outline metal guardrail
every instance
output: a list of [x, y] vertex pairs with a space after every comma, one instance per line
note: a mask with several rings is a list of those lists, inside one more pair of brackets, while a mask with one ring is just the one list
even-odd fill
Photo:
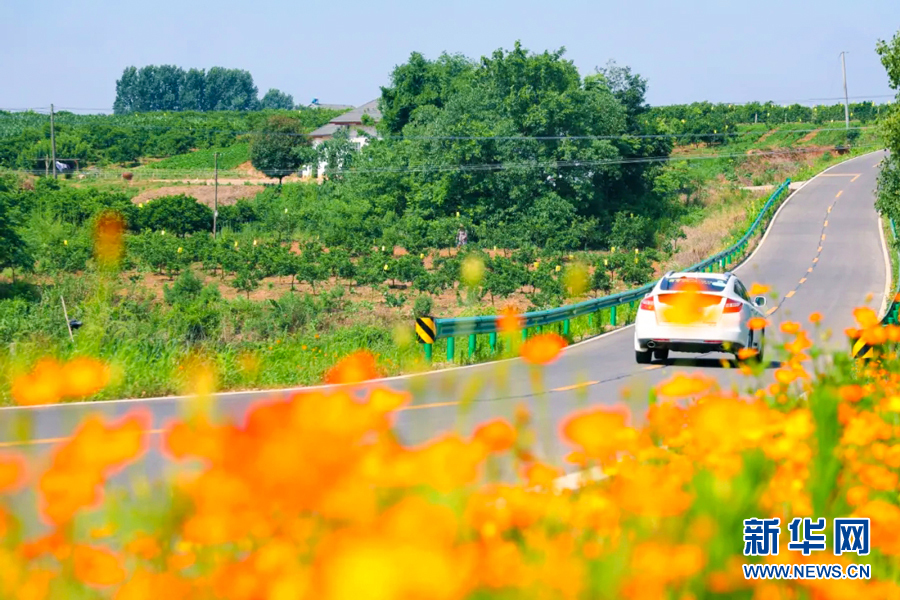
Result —
[[[592, 314], [604, 309], [610, 309], [610, 322], [614, 327], [617, 323], [616, 307], [625, 304], [632, 304], [642, 299], [654, 286], [654, 281], [638, 288], [557, 308], [525, 313], [519, 316], [522, 322], [522, 335], [526, 338], [528, 329], [563, 322], [563, 335], [568, 335], [570, 322], [574, 318]], [[500, 329], [499, 317], [492, 315], [475, 317], [441, 318], [434, 319], [436, 330], [436, 339], [447, 338], [447, 359], [452, 361], [455, 355], [455, 337], [468, 336], [468, 344], [469, 356], [474, 355], [476, 347], [476, 335], [490, 334], [490, 345], [492, 352], [496, 347], [496, 336]], [[707, 259], [684, 270], [710, 272], [717, 269], [723, 270], [743, 254], [750, 240], [764, 221], [772, 207], [789, 187], [791, 179], [787, 179], [775, 189], [761, 209], [757, 217], [742, 237], [731, 246]], [[430, 361], [432, 354], [432, 344], [424, 344], [426, 357]]]

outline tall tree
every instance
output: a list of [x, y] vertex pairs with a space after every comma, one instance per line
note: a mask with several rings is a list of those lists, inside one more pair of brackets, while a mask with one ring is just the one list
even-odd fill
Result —
[[192, 68], [185, 74], [180, 95], [181, 110], [192, 111], [203, 111], [207, 110], [206, 101], [206, 75], [205, 70]]
[[260, 103], [262, 109], [279, 109], [290, 110], [294, 108], [294, 100], [292, 96], [271, 87], [262, 99]]

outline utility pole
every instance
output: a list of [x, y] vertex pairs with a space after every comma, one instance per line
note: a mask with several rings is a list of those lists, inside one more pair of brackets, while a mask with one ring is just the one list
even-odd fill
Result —
[[849, 108], [846, 73], [845, 58], [846, 51], [842, 51], [840, 55], [841, 55], [843, 78], [843, 83], [845, 99], [845, 121], [846, 129], [849, 130]]
[[218, 204], [217, 198], [218, 184], [218, 152], [215, 152], [214, 155], [215, 174], [214, 205], [214, 210], [213, 229], [214, 239], [216, 239], [217, 233], [217, 226]]
[[52, 173], [55, 180], [57, 178], [56, 157], [55, 133], [54, 124], [54, 105], [51, 103], [50, 123], [51, 127], [51, 151], [52, 169]]

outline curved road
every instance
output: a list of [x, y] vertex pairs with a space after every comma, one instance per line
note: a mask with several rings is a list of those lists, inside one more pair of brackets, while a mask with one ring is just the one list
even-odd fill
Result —
[[[698, 371], [716, 377], [723, 386], [747, 386], [755, 382], [722, 365], [724, 355], [710, 354], [699, 357], [674, 354], [665, 363], [635, 364], [631, 326], [620, 330], [574, 345], [542, 372], [541, 393], [535, 393], [532, 369], [518, 359], [392, 379], [375, 384], [414, 392], [414, 402], [397, 414], [397, 430], [407, 442], [418, 443], [457, 426], [467, 433], [472, 425], [492, 417], [511, 417], [517, 405], [524, 404], [532, 410], [539, 437], [538, 453], [557, 459], [564, 449], [555, 447], [556, 429], [562, 417], [585, 405], [622, 403], [622, 388], [629, 388], [635, 415], [646, 407], [647, 389], [679, 370]], [[778, 336], [778, 324], [785, 319], [804, 320], [816, 310], [824, 315], [822, 327], [833, 331], [832, 346], [847, 346], [842, 330], [853, 325], [852, 309], [868, 302], [878, 312], [885, 294], [887, 269], [874, 201], [876, 180], [883, 151], [849, 160], [810, 180], [782, 206], [757, 251], [734, 271], [749, 286], [754, 282], [769, 285], [780, 297], [766, 307], [770, 312], [769, 342]], [[171, 419], [178, 417], [186, 404], [180, 398], [55, 405], [28, 409], [0, 409], [0, 448], [29, 448], [40, 456], [52, 443], [66, 437], [85, 415], [97, 411], [113, 417], [138, 407], [151, 411], [155, 434]], [[292, 390], [224, 393], [217, 395], [216, 412], [240, 420], [254, 401], [288, 395]], [[142, 466], [147, 475], [154, 477], [164, 463], [159, 452], [152, 448]], [[32, 421], [32, 432], [24, 443], [15, 433], [22, 418]], [[775, 365], [771, 364], [763, 377], [763, 384], [770, 382]], [[471, 401], [468, 410], [462, 411], [458, 398]]]

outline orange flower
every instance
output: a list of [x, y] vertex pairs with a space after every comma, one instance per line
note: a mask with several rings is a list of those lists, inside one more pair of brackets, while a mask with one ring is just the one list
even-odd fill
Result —
[[839, 392], [841, 399], [847, 402], [858, 402], [864, 397], [864, 391], [862, 387], [858, 385], [847, 385], [840, 388]]
[[780, 329], [782, 333], [789, 334], [795, 334], [800, 331], [800, 325], [798, 322], [790, 321], [786, 321], [781, 324]]
[[21, 456], [13, 455], [0, 455], [0, 492], [6, 492], [14, 490], [23, 482], [24, 476], [24, 460]]
[[391, 412], [407, 404], [411, 401], [412, 397], [408, 392], [399, 392], [385, 388], [379, 388], [372, 391], [369, 397], [369, 404], [376, 410], [380, 412]]
[[762, 317], [753, 317], [748, 320], [748, 328], [755, 331], [764, 329], [768, 325], [768, 321]]
[[67, 396], [78, 397], [84, 397], [92, 395], [104, 388], [108, 383], [110, 376], [109, 367], [98, 360], [87, 357], [80, 357], [67, 362], [62, 368], [63, 394]]
[[30, 373], [17, 377], [13, 382], [11, 388], [12, 395], [17, 404], [27, 406], [46, 404], [52, 404], [58, 402], [63, 393], [63, 382], [60, 364], [53, 358], [45, 358], [38, 361]]
[[532, 364], [545, 365], [555, 360], [563, 349], [567, 344], [566, 340], [557, 334], [553, 333], [547, 333], [534, 336], [525, 341], [521, 348], [521, 355], [524, 360]]
[[738, 358], [741, 360], [746, 360], [758, 354], [757, 350], [753, 348], [741, 348], [738, 352]]
[[625, 425], [626, 415], [621, 412], [615, 412], [604, 409], [595, 409], [571, 416], [563, 423], [562, 430], [563, 436], [574, 444], [578, 445], [587, 458], [605, 459], [617, 451], [632, 449], [637, 438], [637, 431]]
[[125, 551], [146, 560], [152, 560], [161, 554], [161, 549], [158, 540], [153, 536], [145, 534], [140, 534], [126, 544]]
[[85, 584], [97, 586], [105, 586], [120, 583], [125, 579], [125, 571], [119, 558], [108, 549], [83, 545], [78, 545], [73, 548], [72, 558], [75, 577]]
[[507, 450], [512, 447], [515, 442], [517, 435], [515, 429], [508, 423], [501, 419], [495, 419], [478, 427], [474, 432], [473, 437], [474, 441], [481, 443], [491, 452], [499, 453]]
[[501, 310], [497, 325], [500, 332], [506, 334], [514, 333], [522, 329], [524, 325], [524, 318], [520, 315], [515, 307], [508, 307]]
[[887, 339], [887, 331], [882, 327], [875, 326], [863, 330], [861, 337], [866, 344], [870, 346], [878, 346], [884, 343]]
[[823, 317], [821, 313], [819, 312], [812, 312], [809, 317], [809, 321], [814, 324], [821, 322], [821, 321]]
[[767, 294], [770, 290], [770, 286], [765, 285], [754, 282], [751, 286], [748, 293], [752, 296], [757, 296]]
[[549, 486], [556, 479], [564, 475], [562, 470], [543, 463], [538, 462], [528, 465], [524, 472], [525, 477], [529, 486]]
[[715, 385], [715, 381], [712, 379], [700, 374], [692, 375], [685, 375], [678, 372], [675, 376], [663, 382], [657, 386], [657, 391], [661, 396], [676, 397], [683, 397], [692, 396], [707, 391]]
[[330, 384], [354, 384], [369, 380], [378, 378], [379, 374], [376, 367], [375, 357], [368, 351], [361, 350], [349, 355], [340, 361], [333, 367], [328, 372], [325, 377], [325, 383]]
[[122, 238], [125, 227], [125, 222], [121, 215], [110, 210], [100, 215], [97, 221], [95, 231], [95, 255], [98, 261], [105, 266], [116, 264], [121, 257], [123, 248]]
[[853, 310], [854, 317], [859, 324], [861, 329], [865, 329], [871, 327], [873, 327], [879, 323], [876, 313], [870, 307], [859, 307]]

